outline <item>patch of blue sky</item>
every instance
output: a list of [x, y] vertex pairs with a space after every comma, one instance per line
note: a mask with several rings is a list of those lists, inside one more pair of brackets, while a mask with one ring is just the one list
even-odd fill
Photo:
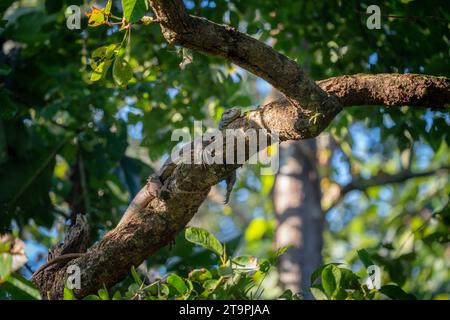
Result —
[[[143, 134], [143, 125], [142, 121], [140, 121], [135, 124], [128, 124], [127, 127], [127, 131], [129, 136], [134, 139], [139, 141], [142, 140]], [[142, 116], [143, 114], [142, 110], [138, 109], [129, 105], [123, 106], [125, 107], [120, 108], [116, 114], [116, 117], [123, 120], [123, 121], [128, 122], [128, 116], [131, 112], [133, 114]]]
[[246, 202], [250, 194], [249, 190], [245, 188], [243, 188], [236, 191], [234, 196], [238, 202]]
[[332, 174], [332, 179], [341, 185], [345, 185], [351, 182], [351, 178], [349, 165], [346, 160], [345, 162], [345, 157], [343, 152], [341, 150], [337, 150], [333, 155], [331, 161], [332, 167], [333, 165], [334, 170]]
[[395, 126], [395, 122], [393, 121], [391, 116], [387, 113], [384, 113], [383, 116], [383, 125], [388, 129], [389, 129]]
[[185, 7], [189, 10], [193, 9], [195, 6], [195, 2], [191, 0], [184, 0]]
[[268, 96], [271, 90], [271, 86], [264, 80], [260, 78], [257, 78], [256, 81], [256, 88], [258, 92], [259, 95], [265, 97], [263, 96]]
[[374, 146], [378, 146], [378, 148], [382, 148], [382, 145], [380, 143], [380, 128], [366, 128], [362, 123], [357, 123], [352, 125], [350, 129], [350, 133], [352, 137], [352, 154], [358, 158], [362, 160], [370, 160], [368, 159], [374, 155], [370, 154], [373, 153]]
[[233, 239], [240, 235], [241, 233], [240, 229], [236, 226], [232, 217], [230, 216], [222, 216], [219, 220], [219, 226], [220, 230], [218, 234], [217, 233], [217, 238], [222, 242], [228, 242]]
[[378, 53], [374, 52], [375, 53], [370, 54], [368, 59], [368, 63], [371, 65], [373, 65], [377, 64], [379, 56], [378, 57]]
[[257, 207], [253, 210], [252, 215], [252, 217], [255, 218], [265, 218], [267, 216], [265, 210], [261, 207]]
[[240, 82], [242, 77], [246, 71], [243, 69], [239, 67], [236, 67], [236, 70], [237, 71], [228, 73], [234, 83], [236, 83]]
[[330, 231], [335, 232], [341, 230], [344, 226], [342, 219], [342, 216], [341, 211], [336, 208], [331, 208], [328, 212], [326, 216], [326, 220], [327, 220]]
[[120, 31], [118, 30], [120, 29], [118, 25], [113, 25], [113, 26], [107, 29], [107, 35], [110, 36], [115, 33]]
[[435, 114], [436, 113], [430, 110], [427, 110], [424, 115], [423, 118], [425, 120], [426, 124], [425, 131], [428, 132], [430, 131], [433, 124], [433, 121]]
[[137, 124], [127, 126], [128, 134], [131, 137], [136, 140], [141, 141], [143, 137], [143, 133], [142, 135], [143, 129], [143, 123], [144, 122], [140, 121], [136, 123]]
[[48, 248], [44, 245], [34, 240], [25, 240], [25, 254], [29, 261], [30, 262], [28, 262], [31, 267], [31, 268], [36, 269], [38, 265], [42, 263], [45, 258], [45, 253], [47, 252]]
[[377, 204], [377, 212], [378, 216], [383, 217], [388, 217], [390, 213], [391, 207], [392, 206], [388, 203], [384, 202], [380, 202], [378, 203]]
[[215, 2], [216, 1], [204, 0], [200, 2], [200, 6], [204, 8], [208, 7], [211, 8], [215, 8], [217, 6]]
[[[166, 260], [165, 264], [168, 270], [169, 269], [170, 269], [181, 262], [183, 262], [182, 261], [181, 257], [177, 256], [171, 256]], [[164, 273], [168, 271], [166, 269]]]
[[388, 186], [382, 186], [380, 189], [379, 194], [379, 198], [384, 201], [387, 202], [391, 201], [393, 196], [393, 190], [392, 186], [386, 185]]
[[414, 145], [414, 151], [416, 158], [416, 165], [418, 170], [423, 170], [427, 168], [430, 164], [433, 155], [433, 151], [430, 146], [426, 144], [418, 142], [417, 141]]
[[[34, 271], [38, 266], [44, 262], [48, 248], [44, 245], [32, 239], [24, 239], [25, 245], [25, 254], [28, 259], [28, 264]], [[58, 232], [56, 228], [47, 229], [43, 227], [39, 227], [38, 230], [41, 235], [45, 237], [49, 237], [54, 238], [58, 236]], [[25, 276], [31, 276], [31, 272], [30, 274], [25, 274]]]
[[168, 96], [172, 99], [177, 96], [180, 91], [178, 88], [168, 88], [167, 91]]
[[[246, 184], [251, 188], [258, 190], [262, 187], [261, 186], [260, 176], [256, 176], [253, 174], [249, 172], [250, 173], [246, 175]], [[238, 172], [238, 180], [239, 178], [239, 170]]]

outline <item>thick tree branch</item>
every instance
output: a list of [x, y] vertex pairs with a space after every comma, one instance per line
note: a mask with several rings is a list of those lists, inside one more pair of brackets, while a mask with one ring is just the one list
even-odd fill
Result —
[[170, 44], [177, 44], [204, 53], [223, 57], [227, 60], [236, 64], [267, 81], [285, 95], [290, 102], [297, 106], [301, 106], [305, 110], [320, 111], [324, 116], [329, 113], [334, 115], [341, 107], [338, 100], [328, 95], [309, 79], [301, 68], [296, 62], [263, 43], [249, 36], [238, 31], [232, 27], [220, 25], [199, 17], [189, 16], [181, 0], [150, 0], [151, 6], [160, 24], [163, 35]]
[[422, 107], [437, 108], [450, 107], [450, 79], [443, 77], [438, 77], [415, 74], [379, 74], [375, 75], [361, 74], [355, 74], [331, 78], [316, 82], [320, 87], [329, 94], [338, 96], [343, 106], [377, 105], [392, 106], [398, 106], [405, 105]]

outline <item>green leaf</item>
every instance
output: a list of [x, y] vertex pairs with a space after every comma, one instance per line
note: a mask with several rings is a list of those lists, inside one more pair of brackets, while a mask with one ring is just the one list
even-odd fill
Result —
[[340, 286], [341, 276], [341, 272], [339, 268], [333, 265], [329, 265], [323, 269], [322, 274], [322, 285], [325, 291], [330, 297], [334, 297], [335, 293], [336, 293]]
[[367, 268], [372, 265], [374, 265], [374, 264], [370, 258], [369, 253], [364, 249], [360, 250], [358, 250], [357, 253], [359, 258], [362, 262], [366, 268]]
[[112, 4], [112, 0], [108, 0], [108, 1], [104, 9], [103, 10], [103, 11], [105, 15], [109, 15], [111, 12]]
[[273, 263], [272, 263], [268, 260], [262, 260], [262, 262], [260, 264], [260, 271], [263, 273], [267, 273], [270, 269], [272, 267]]
[[188, 277], [189, 277], [190, 280], [200, 282], [204, 282], [204, 281], [212, 279], [212, 276], [210, 271], [204, 268], [200, 269], [195, 269], [190, 272]]
[[169, 287], [167, 285], [163, 284], [162, 283], [159, 287], [159, 297], [161, 298], [165, 298], [169, 295], [170, 291]]
[[220, 281], [219, 279], [215, 279], [211, 280], [208, 280], [204, 282], [203, 287], [204, 288], [209, 291], [211, 291], [215, 290]]
[[93, 295], [89, 295], [83, 298], [83, 300], [102, 300], [99, 296], [95, 295], [91, 294]]
[[103, 24], [107, 21], [107, 17], [104, 12], [103, 9], [100, 9], [93, 7], [91, 12], [87, 14], [89, 18], [88, 23], [89, 26], [91, 27], [95, 27], [99, 26]]
[[134, 266], [132, 266], [131, 269], [131, 273], [133, 278], [135, 282], [136, 283], [140, 286], [142, 286], [143, 282], [139, 276]]
[[157, 296], [159, 292], [159, 282], [155, 282], [157, 283], [153, 283], [149, 285], [149, 286], [145, 288], [145, 292], [146, 291], [151, 295]]
[[182, 278], [175, 274], [171, 274], [167, 279], [167, 283], [174, 287], [180, 294], [183, 294], [187, 292], [188, 290], [186, 284]]
[[292, 300], [293, 294], [291, 290], [290, 289], [286, 289], [279, 297], [279, 299], [281, 299]]
[[232, 261], [234, 265], [233, 264], [233, 268], [235, 271], [242, 272], [254, 272], [258, 270], [259, 266], [257, 258], [253, 256], [241, 256], [233, 259]]
[[117, 50], [120, 46], [120, 44], [111, 44], [107, 46], [102, 46], [98, 48], [97, 48], [91, 53], [91, 57], [94, 59], [105, 59], [103, 58], [111, 59], [116, 52]]
[[311, 280], [311, 285], [321, 276], [323, 269], [330, 265], [336, 265], [334, 266], [341, 265], [338, 263], [328, 263], [330, 264], [326, 264], [322, 266], [321, 266], [314, 271], [311, 275], [310, 282]]
[[127, 61], [122, 56], [116, 58], [113, 67], [113, 78], [115, 82], [118, 86], [126, 86], [133, 76], [133, 71], [131, 67]]
[[159, 297], [160, 298], [164, 298], [168, 296], [170, 292], [170, 290], [168, 286], [159, 282], [154, 282], [156, 283], [153, 283], [145, 289], [150, 295]]
[[315, 287], [311, 287], [310, 290], [311, 294], [313, 295], [316, 300], [328, 300], [328, 298], [326, 294], [319, 288]]
[[399, 286], [395, 285], [385, 285], [381, 287], [379, 291], [383, 294], [390, 298], [394, 300], [417, 300], [417, 299], [414, 295], [406, 293], [406, 292], [402, 290]]
[[102, 300], [110, 300], [108, 290], [105, 288], [98, 290], [98, 295], [101, 299]]
[[8, 253], [1, 253], [0, 256], [0, 283], [1, 283], [9, 276], [12, 271], [12, 267], [13, 259], [12, 255]]
[[15, 0], [2, 0], [0, 3], [0, 12], [2, 12], [6, 10]]
[[14, 297], [17, 299], [33, 299], [40, 300], [41, 298], [39, 291], [37, 290], [31, 282], [18, 273], [15, 272], [10, 275], [6, 281], [8, 288], [9, 286], [8, 292], [14, 292], [13, 298]]
[[236, 28], [240, 27], [239, 26], [239, 21], [240, 19], [238, 13], [234, 11], [230, 11], [230, 22], [231, 26], [232, 26]]
[[279, 257], [283, 254], [288, 250], [290, 246], [288, 244], [287, 246], [283, 246], [274, 251], [269, 254], [269, 262], [273, 265], [277, 263]]
[[342, 268], [340, 268], [341, 276], [341, 287], [345, 289], [360, 289], [359, 277], [354, 273], [350, 270]]
[[[33, 214], [31, 214], [37, 223], [44, 224], [49, 227], [52, 225], [47, 222], [54, 221], [50, 214], [50, 210], [52, 206], [49, 196], [50, 185], [55, 164], [55, 155], [66, 143], [68, 139], [62, 138], [56, 146], [53, 142], [53, 150], [48, 146], [41, 145], [32, 149], [27, 149], [34, 155], [25, 162], [21, 161], [10, 161], [2, 165], [0, 183], [0, 203], [4, 203], [7, 207], [2, 207], [2, 219], [0, 219], [0, 223], [3, 227], [7, 226], [7, 220], [12, 218], [12, 214], [17, 217], [17, 221], [23, 225], [27, 219], [29, 212], [34, 208], [40, 208]], [[14, 132], [17, 143], [25, 143], [30, 146], [29, 142], [22, 140], [31, 137], [27, 134], [23, 134], [22, 128]], [[21, 214], [14, 213], [17, 204], [20, 204]], [[12, 126], [22, 127], [16, 122], [12, 122]], [[47, 140], [50, 145], [52, 140]]]
[[50, 13], [51, 14], [55, 13], [61, 10], [64, 4], [64, 2], [59, 0], [46, 0], [45, 2], [45, 6], [46, 12]]
[[0, 89], [0, 107], [1, 105], [0, 112], [0, 119], [9, 120], [13, 118], [16, 114], [18, 110], [18, 108], [16, 104], [12, 101], [9, 95], [6, 90]]
[[2, 64], [0, 64], [0, 76], [7, 76], [12, 70], [11, 66]]
[[145, 14], [148, 10], [148, 5], [146, 0], [122, 0], [122, 5], [125, 19], [129, 22], [135, 22], [141, 19]]
[[96, 82], [94, 81], [98, 81], [103, 78], [106, 74], [112, 62], [111, 60], [105, 59], [105, 60], [101, 62], [97, 65], [95, 69], [91, 75], [90, 80]]
[[190, 279], [185, 279], [185, 282], [187, 286], [187, 290], [188, 288], [186, 295], [188, 295], [193, 291], [194, 287], [192, 281], [188, 280]]
[[185, 232], [185, 236], [186, 240], [193, 243], [201, 246], [217, 254], [219, 257], [222, 256], [224, 250], [222, 244], [211, 234], [207, 231], [203, 229], [194, 227], [188, 227]]
[[275, 251], [275, 255], [277, 258], [283, 254], [289, 249], [290, 245], [285, 245], [287, 246], [283, 246], [279, 248]]
[[232, 275], [233, 274], [233, 270], [231, 266], [227, 265], [222, 265], [218, 268], [217, 272], [218, 271], [219, 276], [223, 276], [223, 277]]
[[140, 285], [139, 285], [136, 283], [132, 283], [128, 288], [128, 292], [134, 295], [135, 294], [140, 290]]
[[66, 300], [77, 300], [72, 290], [66, 287], [64, 288], [63, 299]]
[[341, 287], [340, 286], [334, 294], [333, 297], [335, 300], [345, 300], [348, 296], [347, 291]]

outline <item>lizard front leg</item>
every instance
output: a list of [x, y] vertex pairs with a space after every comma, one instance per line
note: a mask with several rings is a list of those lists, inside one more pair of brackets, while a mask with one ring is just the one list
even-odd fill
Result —
[[128, 207], [118, 224], [118, 226], [125, 223], [129, 221], [131, 217], [138, 213], [142, 210], [145, 209], [152, 199], [159, 196], [162, 185], [158, 177], [151, 175], [147, 180], [146, 184], [138, 193], [134, 198]]
[[232, 171], [225, 179], [226, 183], [226, 194], [224, 202], [224, 204], [228, 204], [230, 197], [232, 191], [237, 179], [237, 175], [236, 171]]
[[[226, 111], [222, 114], [221, 119], [219, 123], [219, 130], [225, 130], [229, 124], [240, 117], [241, 117], [241, 110], [238, 108], [234, 107]], [[234, 170], [224, 179], [226, 183], [226, 194], [224, 202], [225, 205], [229, 202], [230, 196], [237, 178], [237, 175], [235, 170]]]

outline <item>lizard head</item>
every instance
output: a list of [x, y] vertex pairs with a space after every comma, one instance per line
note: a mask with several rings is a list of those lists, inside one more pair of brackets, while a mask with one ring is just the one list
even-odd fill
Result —
[[237, 107], [233, 107], [233, 108], [227, 110], [223, 112], [221, 117], [219, 125], [219, 129], [223, 129], [227, 127], [228, 123], [229, 124], [241, 116], [241, 109]]

